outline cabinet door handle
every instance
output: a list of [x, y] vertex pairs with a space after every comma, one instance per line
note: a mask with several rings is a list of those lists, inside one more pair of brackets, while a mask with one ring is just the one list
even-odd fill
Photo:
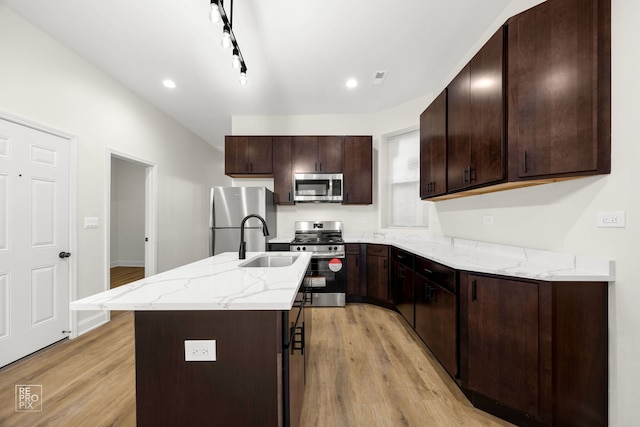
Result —
[[288, 192], [288, 200], [290, 203], [291, 199], [291, 192]]
[[431, 302], [430, 297], [431, 293], [431, 289], [430, 285], [426, 282], [424, 284], [424, 292], [425, 298], [424, 296], [424, 301], [428, 304]]
[[471, 297], [471, 301], [473, 302], [477, 300], [477, 281], [474, 279], [472, 282]]
[[433, 274], [433, 271], [430, 270], [426, 268], [422, 268], [424, 269], [422, 270], [428, 274]]
[[476, 169], [470, 167], [469, 170], [469, 182], [471, 182], [476, 181], [476, 177], [475, 175]]
[[523, 150], [523, 169], [524, 173], [526, 173], [528, 172], [527, 163], [527, 151], [525, 150]]
[[429, 286], [429, 298], [430, 302], [436, 302], [437, 304], [437, 289], [434, 287]]
[[322, 164], [320, 161], [319, 166], [319, 171], [322, 171]]

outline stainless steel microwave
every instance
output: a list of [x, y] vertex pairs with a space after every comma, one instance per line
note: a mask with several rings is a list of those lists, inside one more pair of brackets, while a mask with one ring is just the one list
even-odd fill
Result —
[[343, 202], [343, 174], [325, 174], [321, 173], [309, 174], [304, 174], [296, 173], [294, 176], [294, 202]]

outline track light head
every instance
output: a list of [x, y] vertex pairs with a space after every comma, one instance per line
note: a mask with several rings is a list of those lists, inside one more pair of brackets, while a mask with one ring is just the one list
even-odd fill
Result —
[[228, 25], [225, 25], [223, 31], [221, 42], [222, 48], [226, 49], [230, 48], [232, 43], [231, 40], [230, 29]]
[[246, 73], [247, 69], [245, 64], [243, 62], [241, 65], [241, 70], [239, 80], [241, 85], [245, 86], [246, 84], [247, 86], [247, 78]]
[[218, 0], [211, 0], [210, 18], [211, 22], [216, 24], [221, 22], [222, 20], [219, 7]]
[[238, 49], [236, 48], [233, 49], [232, 60], [232, 67], [235, 69], [239, 69], [241, 65], [241, 62]]

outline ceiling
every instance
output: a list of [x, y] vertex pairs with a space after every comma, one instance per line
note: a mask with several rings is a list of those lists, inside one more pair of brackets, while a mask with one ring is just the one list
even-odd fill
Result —
[[[231, 53], [220, 48], [222, 27], [209, 22], [210, 0], [0, 0], [4, 4], [92, 63], [215, 146], [223, 145], [220, 135], [230, 132], [230, 117], [238, 115], [298, 115], [375, 113], [441, 90], [445, 80], [513, 0], [235, 0], [233, 6], [233, 29], [247, 65], [248, 85], [240, 86], [237, 72], [231, 66]], [[372, 85], [376, 71], [387, 71], [383, 84]], [[347, 89], [344, 82], [353, 76], [360, 83], [355, 89]], [[172, 78], [178, 86], [171, 90], [161, 86], [165, 78]], [[223, 0], [229, 15], [231, 0]]]

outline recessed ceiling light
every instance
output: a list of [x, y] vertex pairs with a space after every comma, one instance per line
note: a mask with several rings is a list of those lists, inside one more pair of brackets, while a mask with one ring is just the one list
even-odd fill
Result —
[[352, 89], [358, 86], [358, 82], [356, 79], [352, 78], [348, 80], [347, 79], [346, 86], [347, 88]]
[[167, 79], [166, 79], [162, 82], [165, 87], [172, 89], [176, 88], [176, 84], [173, 80]]

